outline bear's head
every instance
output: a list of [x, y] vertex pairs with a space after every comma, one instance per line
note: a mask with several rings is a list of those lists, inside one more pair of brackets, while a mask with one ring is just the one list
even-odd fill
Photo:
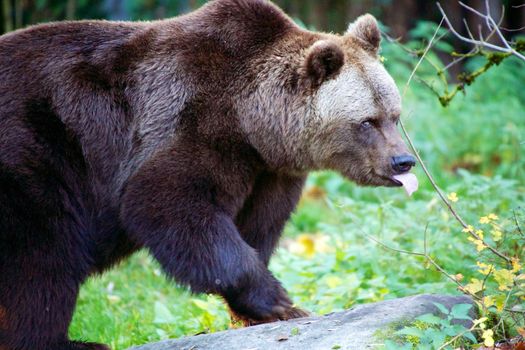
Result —
[[299, 173], [311, 170], [330, 169], [338, 171], [358, 184], [380, 186], [398, 186], [402, 184], [393, 177], [408, 172], [415, 163], [404, 142], [397, 127], [401, 111], [401, 98], [397, 87], [379, 59], [378, 54], [381, 37], [376, 20], [370, 15], [364, 15], [351, 24], [344, 35], [316, 33], [302, 30], [284, 38], [278, 48], [274, 48], [270, 57], [258, 62], [259, 72], [257, 86], [245, 97], [242, 124], [251, 142], [269, 164], [277, 169]]

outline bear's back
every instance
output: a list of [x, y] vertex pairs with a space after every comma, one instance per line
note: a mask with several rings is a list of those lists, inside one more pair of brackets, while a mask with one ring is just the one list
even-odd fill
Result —
[[[27, 157], [36, 157], [36, 155], [26, 155], [22, 157], [23, 150], [45, 139], [49, 140], [60, 135], [38, 136], [34, 124], [59, 125], [80, 144], [87, 162], [104, 183], [117, 175], [117, 166], [107, 167], [108, 162], [118, 163], [127, 150], [126, 134], [131, 120], [128, 98], [124, 93], [128, 84], [133, 62], [140, 61], [141, 46], [132, 40], [136, 36], [141, 38], [148, 29], [147, 23], [96, 21], [75, 21], [39, 25], [0, 36], [0, 124], [4, 132], [0, 134], [0, 145], [12, 144], [13, 153], [0, 155], [0, 162], [6, 162], [14, 166], [25, 162]], [[40, 128], [43, 133], [45, 128]]]
[[[180, 118], [198, 118], [194, 112], [183, 113], [195, 98], [213, 109], [226, 93], [226, 88], [239, 83], [234, 73], [246, 77], [248, 61], [264, 52], [289, 31], [298, 29], [291, 20], [272, 4], [261, 0], [216, 0], [190, 15], [154, 22], [73, 21], [39, 25], [0, 36], [0, 124], [5, 131], [0, 135], [0, 146], [10, 144], [17, 150], [30, 148], [29, 143], [47, 138], [36, 135], [31, 122], [37, 114], [46, 117], [37, 123], [47, 122], [63, 127], [78, 143], [90, 171], [97, 177], [96, 182], [104, 185], [104, 191], [118, 197], [118, 191], [128, 177], [172, 135]], [[26, 161], [9, 155], [9, 162]], [[215, 125], [223, 125], [232, 121], [220, 120]], [[6, 161], [6, 156], [0, 155], [0, 163]]]

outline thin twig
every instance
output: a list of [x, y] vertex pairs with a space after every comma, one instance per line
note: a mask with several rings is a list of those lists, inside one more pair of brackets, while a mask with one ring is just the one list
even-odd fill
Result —
[[480, 50], [476, 47], [474, 48], [466, 54], [462, 54], [460, 57], [456, 58], [449, 63], [441, 70], [446, 71], [449, 69], [453, 66], [459, 63], [467, 58], [473, 54], [477, 54], [479, 51]]
[[[405, 250], [392, 247], [384, 243], [372, 236], [365, 233], [362, 230], [361, 232], [364, 236], [378, 244], [385, 249], [395, 252], [408, 255], [419, 256], [423, 257], [431, 264], [442, 274], [444, 275], [454, 283], [455, 283], [462, 292], [468, 295], [477, 301], [483, 304], [483, 298], [465, 289], [465, 286], [449, 273], [434, 260], [429, 254], [410, 251]], [[524, 315], [525, 311], [518, 310], [514, 310], [504, 307], [503, 310], [508, 312], [515, 313], [520, 313]]]
[[374, 237], [363, 232], [362, 233], [364, 236], [378, 244], [385, 249], [404, 254], [418, 256], [426, 257], [427, 256], [423, 253], [414, 252], [395, 248], [389, 246]]
[[518, 28], [512, 29], [500, 26], [500, 29], [508, 32], [519, 32], [525, 29], [525, 26], [520, 27]]
[[422, 55], [420, 60], [418, 61], [409, 78], [405, 86], [402, 96], [405, 96], [406, 93], [409, 85], [415, 73], [419, 67], [423, 60], [426, 55], [432, 46], [433, 43], [443, 22], [443, 18], [442, 18], [431, 39], [425, 50]]
[[[479, 47], [478, 46], [474, 46], [468, 53], [463, 54], [449, 63], [441, 70], [446, 71], [451, 67], [464, 60], [464, 59], [472, 57], [478, 55], [481, 51]], [[496, 32], [494, 28], [487, 36], [486, 40], [490, 40]], [[467, 24], [465, 20], [464, 21], [465, 25], [468, 31], [470, 31]], [[503, 19], [501, 16], [498, 26], [502, 23]]]
[[[466, 229], [467, 229], [469, 234], [477, 240], [479, 240], [490, 250], [495, 254], [507, 262], [511, 262], [511, 259], [507, 257], [481, 239], [473, 230], [469, 230], [468, 231], [469, 226], [455, 210], [439, 188], [433, 177], [427, 168], [406, 129], [403, 122], [401, 120], [399, 124], [400, 125], [404, 135], [407, 140], [409, 145], [427, 177], [431, 183], [432, 186], [438, 194], [441, 199], [458, 222]], [[403, 91], [402, 97], [404, 97], [406, 93], [411, 81], [424, 58], [431, 48], [445, 17], [443, 17], [433, 35], [423, 54], [411, 73]]]
[[448, 346], [452, 344], [458, 339], [465, 335], [467, 333], [477, 330], [482, 330], [482, 329], [475, 326], [465, 330], [452, 338], [448, 341], [442, 344], [438, 349], [439, 350], [445, 349]]
[[516, 211], [514, 210], [513, 209], [513, 214], [515, 223], [519, 233], [522, 236], [524, 236], [524, 234], [519, 223], [519, 221], [517, 217]]
[[[456, 211], [452, 206], [436, 183], [433, 177], [427, 168], [415, 146], [412, 140], [408, 134], [402, 121], [398, 124], [400, 125], [404, 135], [408, 141], [409, 145], [422, 168], [425, 174], [431, 183], [432, 186], [435, 190], [444, 204], [445, 204], [450, 212], [463, 227], [468, 230], [469, 226]], [[474, 232], [470, 231], [467, 233], [477, 240], [482, 241], [485, 247], [486, 247], [498, 256], [508, 262], [512, 260], [488, 244], [483, 240]]]
[[510, 45], [501, 32], [498, 26], [492, 17], [486, 15], [461, 2], [460, 3], [461, 6], [466, 9], [485, 19], [491, 23], [496, 31], [496, 33], [503, 43], [504, 47], [503, 47], [486, 42], [480, 34], [480, 40], [475, 39], [470, 31], [467, 25], [467, 30], [469, 30], [469, 38], [457, 32], [457, 31], [453, 26], [439, 2], [436, 2], [437, 6], [442, 15], [444, 20], [448, 26], [450, 31], [459, 39], [463, 41], [474, 45], [483, 47], [488, 48], [500, 52], [509, 53], [525, 61], [525, 56], [514, 49]]
[[[460, 1], [459, 4], [466, 9], [484, 19], [490, 31], [491, 30], [495, 30], [498, 36], [503, 44], [507, 49], [512, 50], [512, 48], [507, 41], [499, 29], [499, 26], [490, 15], [488, 0], [485, 0], [486, 6], [487, 14], [484, 14], [469, 6]], [[501, 16], [500, 21], [503, 17], [503, 11]], [[481, 38], [481, 32], [480, 35]]]
[[487, 15], [485, 19], [486, 24], [489, 29], [491, 28], [491, 23], [488, 17], [491, 17], [490, 10], [490, 8], [488, 0], [485, 0], [485, 4], [486, 14]]
[[419, 256], [423, 257], [431, 264], [440, 272], [456, 284], [457, 284], [460, 289], [461, 290], [475, 299], [480, 300], [482, 299], [480, 297], [465, 290], [463, 284], [460, 283], [455, 277], [450, 274], [443, 268], [433, 259], [429, 255], [425, 253], [421, 253], [409, 251], [391, 247], [372, 236], [362, 233], [364, 235], [371, 240], [375, 242], [385, 249], [395, 252], [408, 255]]
[[[507, 294], [503, 307], [503, 309], [507, 309], [508, 302], [512, 293], [514, 289], [514, 286], [512, 286]], [[503, 318], [502, 316], [494, 328], [498, 328], [501, 324], [503, 331], [504, 336], [505, 334], [505, 330], [504, 325]]]

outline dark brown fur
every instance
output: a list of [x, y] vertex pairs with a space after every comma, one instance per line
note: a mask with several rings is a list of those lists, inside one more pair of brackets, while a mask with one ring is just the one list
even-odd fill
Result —
[[[144, 246], [159, 260], [167, 274], [196, 292], [211, 292], [223, 296], [234, 314], [247, 322], [263, 322], [306, 315], [293, 307], [285, 291], [266, 267], [286, 221], [299, 199], [306, 172], [287, 169], [275, 142], [275, 161], [269, 162], [251, 143], [239, 124], [238, 103], [262, 79], [278, 79], [282, 87], [266, 95], [289, 94], [296, 96], [336, 74], [342, 63], [342, 52], [330, 45], [320, 48], [304, 70], [302, 60], [309, 47], [324, 35], [300, 30], [278, 8], [263, 0], [218, 0], [187, 16], [151, 23], [116, 23], [101, 21], [64, 22], [37, 26], [0, 36], [0, 270], [0, 348], [12, 350], [40, 350], [107, 349], [102, 345], [68, 341], [67, 334], [80, 285], [91, 273], [100, 272]], [[279, 73], [271, 77], [266, 65], [278, 59]], [[288, 106], [279, 105], [274, 108], [285, 111]], [[249, 106], [256, 114], [258, 106]]]

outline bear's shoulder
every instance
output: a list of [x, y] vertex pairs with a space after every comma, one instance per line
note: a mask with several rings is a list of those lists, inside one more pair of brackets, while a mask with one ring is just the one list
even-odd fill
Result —
[[210, 2], [197, 11], [194, 12], [189, 15], [173, 19], [185, 27], [188, 31], [203, 34], [210, 38], [219, 38], [229, 43], [235, 43], [238, 47], [255, 46], [270, 43], [282, 37], [292, 31], [300, 30], [299, 28], [289, 16], [271, 2], [263, 0], [216, 0]]

